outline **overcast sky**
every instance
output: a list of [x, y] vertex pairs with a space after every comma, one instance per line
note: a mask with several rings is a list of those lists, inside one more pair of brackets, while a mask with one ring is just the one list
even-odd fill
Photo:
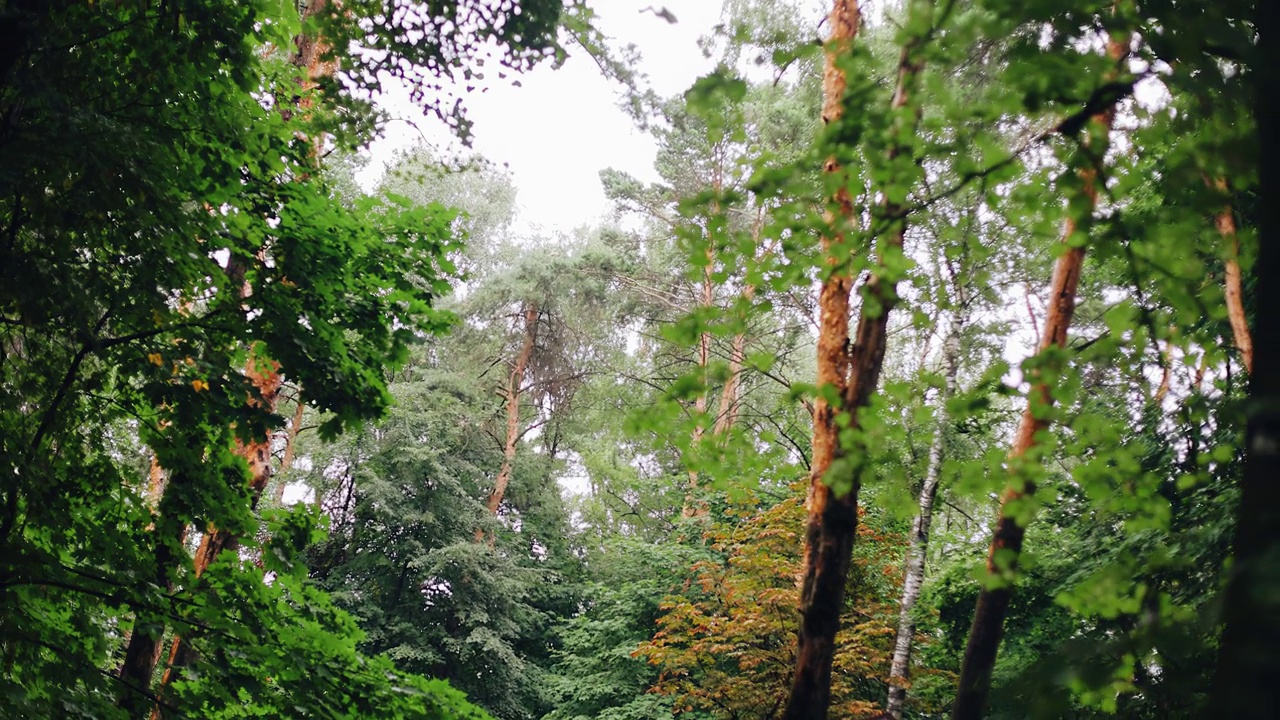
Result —
[[[518, 191], [519, 227], [567, 231], [598, 219], [609, 210], [599, 182], [599, 171], [612, 166], [646, 180], [655, 180], [653, 140], [635, 129], [633, 121], [618, 106], [621, 88], [603, 78], [597, 64], [578, 48], [569, 48], [573, 54], [559, 70], [544, 64], [519, 78], [520, 88], [498, 80], [484, 92], [469, 93], [463, 100], [474, 123], [474, 149], [495, 163], [508, 165]], [[700, 75], [714, 68], [697, 47], [697, 38], [708, 33], [720, 18], [721, 0], [597, 0], [593, 4], [599, 16], [598, 27], [614, 40], [614, 47], [635, 44], [643, 57], [640, 70], [648, 76], [648, 85], [662, 96], [681, 93]], [[373, 163], [361, 179], [370, 183], [395, 150], [413, 145], [425, 135], [432, 142], [439, 145], [447, 136], [419, 115], [401, 96], [392, 95], [381, 103], [393, 116], [416, 119], [418, 128], [405, 122], [390, 123], [387, 137], [372, 147]], [[648, 8], [667, 8], [678, 20], [672, 25]]]

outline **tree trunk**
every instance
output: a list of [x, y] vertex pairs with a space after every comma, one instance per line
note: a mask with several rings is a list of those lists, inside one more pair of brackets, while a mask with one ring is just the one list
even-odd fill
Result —
[[[293, 464], [296, 454], [296, 444], [304, 413], [305, 405], [302, 399], [302, 391], [300, 387], [297, 394], [295, 412], [290, 422], [287, 432], [284, 451], [279, 469], [280, 473], [288, 470]], [[275, 491], [275, 503], [277, 507], [282, 506], [286, 488], [285, 484], [280, 484]]]
[[[1215, 218], [1215, 225], [1226, 245], [1224, 291], [1228, 314], [1235, 344], [1240, 353], [1242, 363], [1251, 375], [1253, 370], [1253, 342], [1244, 307], [1242, 280], [1242, 275], [1238, 260], [1239, 250], [1239, 240], [1232, 205], [1226, 204]], [[1212, 183], [1216, 189], [1225, 195], [1230, 191], [1225, 178], [1219, 178]]]
[[1274, 89], [1280, 80], [1280, 59], [1276, 44], [1278, 6], [1266, 1], [1257, 8], [1258, 49], [1255, 116], [1260, 142], [1260, 205], [1259, 252], [1254, 268], [1257, 342], [1249, 381], [1250, 411], [1246, 429], [1245, 457], [1232, 563], [1225, 594], [1224, 621], [1211, 702], [1215, 716], [1226, 718], [1259, 719], [1280, 717], [1280, 606], [1280, 464], [1280, 236], [1280, 196], [1275, 162], [1267, 160], [1278, 148], [1275, 137], [1280, 133], [1279, 110]]
[[[256, 507], [271, 477], [271, 435], [269, 431], [262, 437], [246, 444], [237, 443], [236, 453], [245, 459], [250, 471], [249, 487], [252, 507]], [[245, 371], [260, 396], [249, 401], [250, 406], [263, 406], [267, 412], [274, 413], [283, 382], [278, 363], [251, 355]], [[223, 550], [234, 550], [238, 548], [238, 538], [228, 530], [210, 527], [206, 530], [194, 557], [194, 577], [198, 579]], [[173, 637], [167, 665], [161, 679], [159, 697], [163, 699], [167, 687], [181, 675], [182, 669], [194, 663], [196, 656], [190, 642], [180, 634]], [[161, 705], [156, 704], [151, 718], [162, 718]], [[160, 649], [156, 648], [152, 667], [158, 660]]]
[[[718, 437], [728, 433], [736, 422], [738, 410], [740, 406], [741, 378], [745, 360], [745, 348], [747, 337], [745, 332], [735, 333], [730, 352], [729, 373], [722, 391], [714, 432]], [[764, 208], [760, 207], [752, 227], [753, 246], [758, 246], [764, 220]], [[755, 298], [756, 286], [749, 282], [743, 289], [741, 297], [749, 303]], [[766, 247], [763, 252], [766, 256], [772, 251], [772, 247]]]
[[[885, 355], [889, 313], [897, 300], [896, 285], [873, 272], [866, 285], [866, 300], [860, 314], [855, 342], [849, 346], [848, 320], [852, 280], [846, 272], [849, 248], [842, 230], [823, 242], [832, 273], [824, 282], [820, 295], [820, 332], [818, 342], [818, 382], [820, 390], [837, 389], [839, 400], [834, 407], [820, 396], [815, 404], [814, 449], [806, 508], [808, 514], [800, 604], [801, 621], [795, 670], [784, 716], [785, 720], [821, 720], [827, 716], [835, 638], [839, 627], [857, 522], [858, 479], [855, 472], [852, 477], [830, 478], [833, 463], [843, 455], [835, 422], [837, 413], [848, 413], [851, 427], [857, 427], [857, 412], [866, 405], [877, 386]], [[841, 117], [845, 80], [836, 62], [847, 51], [859, 27], [860, 13], [854, 0], [837, 0], [830, 16], [831, 33], [824, 72], [824, 123]], [[892, 107], [896, 111], [909, 106], [910, 90], [923, 67], [913, 42], [902, 49]], [[881, 238], [881, 254], [900, 251], [906, 230], [906, 208], [886, 201], [881, 210], [889, 225]], [[831, 225], [838, 227], [853, 220], [854, 212], [846, 189], [834, 198], [839, 214]], [[913, 135], [919, 113], [906, 113], [908, 126], [897, 131]], [[826, 172], [838, 172], [836, 161], [828, 159]], [[895, 144], [890, 150], [890, 160], [901, 151]], [[839, 495], [832, 486], [849, 488]]]
[[[1033, 375], [1028, 403], [1009, 455], [1010, 478], [1000, 498], [1000, 508], [987, 559], [987, 576], [1001, 579], [997, 585], [986, 587], [980, 592], [962, 663], [956, 700], [952, 710], [952, 720], [978, 720], [983, 715], [990, 690], [992, 674], [1013, 590], [1012, 584], [1026, 529], [1008, 511], [1034, 494], [1036, 486], [1018, 470], [1028, 462], [1024, 456], [1037, 445], [1037, 434], [1049, 427], [1045, 414], [1054, 402], [1050, 387]], [[1050, 298], [1037, 352], [1065, 347], [1075, 307], [1075, 296], [1085, 255], [1084, 245], [1068, 247], [1055, 263]], [[1076, 211], [1070, 210], [1062, 231], [1062, 243], [1068, 243], [1079, 233], [1087, 233], [1097, 199], [1096, 168], [1090, 163], [1080, 170], [1086, 202]], [[1096, 135], [1085, 139], [1085, 143], [1096, 157], [1103, 157], [1114, 115], [1113, 106], [1093, 118]], [[1127, 51], [1127, 40], [1112, 38], [1107, 45], [1107, 53], [1119, 63]]]
[[[124, 657], [118, 675], [123, 689], [117, 700], [117, 704], [129, 718], [138, 718], [154, 705], [155, 697], [150, 691], [151, 681], [162, 650], [163, 626], [149, 631], [135, 625], [128, 638]], [[172, 550], [168, 544], [161, 540], [156, 551], [156, 565], [157, 573], [155, 580], [160, 587], [171, 588], [167, 570], [176, 562]], [[135, 623], [142, 619], [135, 616]]]
[[746, 337], [745, 333], [737, 333], [733, 339], [729, 363], [729, 372], [722, 391], [714, 431], [715, 435], [722, 436], [728, 433], [736, 422], [739, 400], [741, 376], [744, 361]]
[[923, 584], [933, 506], [941, 477], [945, 435], [948, 418], [946, 404], [955, 392], [959, 363], [960, 341], [965, 322], [964, 309], [956, 313], [949, 333], [943, 345], [944, 384], [938, 399], [937, 425], [931, 442], [925, 478], [919, 494], [919, 513], [914, 521], [909, 543], [908, 558], [900, 607], [900, 617], [889, 677], [890, 685], [886, 710], [888, 715], [896, 720], [900, 720], [907, 695], [910, 657], [916, 628], [913, 612]]
[[[495, 518], [510, 481], [518, 443], [522, 435], [520, 427], [520, 398], [523, 392], [524, 377], [537, 342], [539, 311], [536, 303], [525, 303], [524, 314], [524, 334], [521, 349], [513, 364], [504, 393], [506, 401], [506, 433], [503, 452], [503, 461], [493, 487], [486, 500], [486, 509]], [[475, 534], [476, 542], [483, 541], [486, 530], [478, 528]]]
[[[148, 689], [161, 653], [162, 632], [154, 636], [135, 632], [130, 636], [119, 678], [125, 685], [137, 689], [121, 696], [120, 706], [132, 717], [137, 717], [150, 703], [153, 717], [158, 717], [163, 706], [163, 689], [173, 681], [182, 667], [194, 659], [189, 643], [185, 643], [181, 636], [175, 636], [170, 653], [170, 663], [161, 680], [161, 692], [151, 697]], [[294, 105], [303, 110], [311, 108], [311, 101], [303, 91], [313, 88], [317, 78], [332, 73], [335, 69], [332, 63], [320, 62], [326, 46], [321, 39], [302, 34], [296, 37], [292, 63], [305, 71], [297, 80], [300, 98]], [[250, 399], [250, 405], [264, 404], [268, 412], [274, 413], [282, 381], [278, 363], [266, 358], [257, 358], [252, 351], [245, 372], [258, 392], [261, 399]], [[270, 477], [271, 437], [269, 433], [264, 437], [247, 444], [238, 444], [237, 451], [249, 464], [252, 504], [255, 508]], [[194, 559], [194, 568], [197, 579], [223, 549], [235, 549], [238, 540], [226, 530], [208, 528]], [[178, 560], [163, 539], [158, 544], [157, 559], [158, 576], [164, 586], [168, 586], [169, 570]], [[233, 257], [226, 270], [232, 282], [241, 281], [241, 298], [249, 297], [253, 289], [244, 280], [243, 267], [237, 273]], [[304, 23], [327, 8], [328, 0], [313, 0], [302, 8], [300, 20]], [[177, 531], [179, 549], [184, 544], [188, 530], [185, 525]], [[286, 105], [280, 112], [287, 120], [293, 109]], [[312, 151], [318, 162], [319, 143], [313, 143]], [[151, 704], [157, 698], [161, 703]]]
[[[823, 479], [835, 458], [838, 441], [835, 419], [838, 409], [820, 392], [814, 403], [814, 428], [809, 487], [806, 502], [808, 525], [800, 581], [802, 625], [798, 637], [797, 663], [783, 719], [788, 720], [822, 720], [828, 709], [833, 646], [856, 522], [856, 499], [848, 497], [829, 502], [829, 490]], [[833, 198], [835, 210], [827, 215], [833, 231], [821, 239], [829, 272], [819, 293], [819, 326], [816, 381], [820, 389], [833, 391], [836, 397], [843, 397], [847, 386], [850, 297], [854, 282], [847, 269], [848, 241], [840, 226], [857, 221], [848, 190], [843, 185]], [[836, 62], [849, 52], [862, 20], [856, 0], [835, 0], [829, 19], [831, 33], [825, 53], [822, 120], [828, 125], [839, 121], [844, 111], [842, 99], [847, 81]], [[841, 171], [833, 157], [826, 160], [824, 171], [832, 175]], [[839, 576], [838, 582], [827, 582], [829, 573]]]
[[[703, 387], [694, 402], [695, 418], [696, 423], [691, 438], [691, 447], [695, 449], [700, 446], [705, 433], [703, 425], [709, 402], [708, 371], [710, 361], [712, 334], [704, 329], [699, 335], [697, 364]], [[705, 254], [706, 264], [703, 269], [699, 302], [702, 309], [712, 308], [715, 300], [714, 268], [715, 254], [715, 242], [710, 232], [711, 223], [709, 220], [706, 236], [707, 248]], [[686, 518], [704, 515], [707, 509], [695, 496], [698, 488], [699, 472], [691, 468], [688, 472], [689, 486], [681, 516]], [[717, 154], [717, 163], [713, 168], [712, 189], [718, 195], [723, 189], [722, 158]], [[719, 202], [713, 202], [711, 209], [712, 216], [719, 212]]]

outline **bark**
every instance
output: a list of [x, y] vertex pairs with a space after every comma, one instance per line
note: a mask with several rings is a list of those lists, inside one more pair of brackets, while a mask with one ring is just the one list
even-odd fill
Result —
[[[1034, 483], [1022, 476], [1018, 469], [1029, 461], [1024, 457], [1038, 445], [1037, 435], [1048, 428], [1049, 422], [1044, 412], [1054, 404], [1050, 387], [1033, 376], [1028, 403], [1009, 455], [1010, 479], [1000, 497], [1000, 508], [987, 558], [987, 575], [1001, 580], [998, 584], [984, 588], [979, 595], [961, 666], [958, 691], [952, 711], [952, 720], [977, 720], [983, 716], [990, 689], [992, 673], [1013, 591], [1012, 580], [1023, 544], [1025, 529], [1010, 511], [1035, 493]], [[1075, 298], [1086, 249], [1082, 246], [1068, 247], [1055, 263], [1046, 315], [1037, 352], [1065, 347], [1075, 307]], [[1061, 241], [1065, 243], [1081, 232], [1087, 232], [1097, 198], [1095, 166], [1089, 165], [1080, 171], [1086, 200], [1077, 217], [1070, 214], [1064, 224]], [[1098, 157], [1103, 157], [1114, 114], [1112, 107], [1093, 118], [1098, 124], [1098, 136], [1090, 149]], [[1112, 38], [1107, 45], [1107, 53], [1119, 63], [1127, 51], [1127, 39]]]
[[[704, 418], [709, 402], [707, 383], [709, 379], [707, 373], [710, 362], [712, 336], [709, 331], [703, 330], [699, 336], [697, 365], [704, 387], [695, 400], [694, 404], [696, 423], [691, 439], [692, 447], [696, 448], [700, 445], [705, 434]], [[709, 309], [714, 305], [715, 293], [714, 277], [713, 273], [715, 257], [714, 239], [708, 230], [706, 239], [707, 247], [705, 255], [706, 263], [703, 269], [699, 301], [702, 308]], [[697, 492], [699, 473], [691, 468], [688, 473], [689, 479], [689, 487], [682, 513], [685, 518], [704, 515], [708, 509], [694, 497]], [[712, 189], [718, 195], [723, 189], [722, 158], [718, 155], [712, 179]], [[711, 212], [713, 216], [719, 212], [719, 203], [712, 202]]]
[[1280, 57], [1276, 43], [1278, 5], [1259, 2], [1256, 16], [1259, 54], [1255, 114], [1260, 142], [1260, 201], [1259, 254], [1253, 269], [1255, 294], [1257, 340], [1249, 382], [1250, 412], [1245, 433], [1245, 456], [1231, 569], [1228, 576], [1223, 615], [1224, 624], [1211, 699], [1215, 717], [1255, 719], [1280, 717], [1280, 604], [1280, 463], [1280, 312], [1280, 194], [1275, 163], [1264, 160], [1280, 149], [1275, 140], [1280, 131], [1280, 109], [1274, 89], [1280, 80]]
[[[237, 443], [236, 453], [245, 459], [250, 472], [249, 485], [252, 507], [256, 507], [271, 477], [271, 434], [268, 432], [258, 439], [247, 443]], [[283, 380], [276, 362], [251, 356], [245, 370], [260, 398], [250, 398], [249, 405], [262, 408], [274, 414]], [[223, 550], [237, 550], [239, 537], [226, 529], [209, 527], [203, 536], [194, 557], [194, 577], [198, 579]], [[179, 634], [173, 638], [166, 668], [162, 676], [158, 696], [163, 699], [167, 687], [180, 676], [182, 670], [196, 660], [195, 652], [189, 640]], [[161, 704], [153, 708], [152, 719], [161, 718]], [[158, 660], [161, 650], [158, 646], [154, 651], [153, 669]]]
[[[293, 64], [305, 72], [298, 78], [299, 94], [292, 105], [285, 104], [280, 112], [287, 120], [295, 107], [304, 111], [311, 108], [311, 99], [305, 91], [314, 88], [319, 77], [332, 73], [335, 68], [332, 62], [322, 62], [321, 57], [328, 47], [318, 38], [303, 34], [296, 37]], [[129, 680], [144, 689], [148, 687], [161, 652], [160, 637], [149, 637], [135, 633], [130, 640], [120, 678], [125, 681], [127, 667]], [[261, 399], [251, 399], [249, 404], [263, 403], [268, 412], [274, 413], [282, 381], [278, 364], [269, 359], [258, 358], [252, 352], [245, 370]], [[238, 444], [237, 451], [249, 464], [252, 504], [255, 508], [270, 477], [270, 433], [246, 444]], [[208, 528], [194, 558], [194, 569], [197, 579], [223, 549], [236, 549], [239, 540], [224, 529]], [[174, 637], [170, 653], [169, 666], [162, 677], [158, 696], [163, 702], [164, 690], [178, 675], [183, 667], [194, 660], [194, 654], [188, 642], [179, 635]], [[304, 24], [327, 8], [328, 0], [314, 0], [302, 7], [301, 19]], [[233, 282], [242, 282], [241, 297], [248, 297], [252, 289], [244, 279], [244, 269], [229, 263], [227, 271]], [[176, 561], [175, 557], [158, 557], [158, 567], [167, 584], [168, 570]], [[152, 718], [160, 717], [162, 703], [152, 706]], [[132, 717], [141, 711], [141, 706], [128, 708]], [[187, 528], [180, 529], [180, 546], [185, 540]], [[318, 163], [318, 143], [313, 143], [312, 152]], [[135, 650], [135, 639], [141, 640]]]
[[[682, 518], [695, 517], [705, 513], [706, 509], [695, 497], [698, 485], [699, 472], [691, 468], [688, 472], [689, 486], [682, 512]], [[695, 400], [694, 405], [696, 424], [692, 433], [691, 442], [693, 449], [701, 444], [705, 431], [703, 426], [704, 416], [708, 406], [708, 391], [705, 386]], [[714, 286], [712, 272], [712, 263], [714, 259], [714, 252], [709, 246], [706, 255], [707, 265], [704, 269], [702, 278], [700, 303], [703, 308], [710, 308], [714, 301]], [[711, 335], [705, 329], [699, 336], [697, 364], [704, 385], [708, 381], [707, 372], [710, 361]]]
[[[279, 469], [282, 472], [287, 470], [292, 466], [296, 453], [296, 444], [305, 408], [302, 398], [302, 391], [299, 387], [296, 403], [295, 412], [290, 422], [287, 432], [285, 448]], [[283, 483], [276, 488], [274, 501], [276, 506], [282, 506], [286, 487]]]
[[[741, 390], [741, 379], [745, 358], [745, 349], [747, 337], [745, 332], [735, 333], [730, 350], [729, 371], [721, 396], [714, 433], [720, 437], [731, 430], [737, 419]], [[764, 210], [762, 206], [758, 211], [752, 229], [753, 244], [758, 245], [764, 221]], [[742, 298], [749, 303], [755, 298], [756, 286], [748, 282], [743, 289]], [[765, 256], [771, 253], [773, 247], [765, 247], [764, 252]]]
[[[131, 633], [126, 644], [125, 656], [117, 675], [124, 689], [119, 696], [117, 703], [129, 718], [139, 717], [152, 706], [153, 696], [150, 692], [150, 683], [162, 649], [163, 626], [150, 632], [136, 626]], [[168, 545], [162, 542], [157, 549], [156, 566], [158, 571], [154, 580], [160, 587], [171, 588], [167, 570], [174, 562], [172, 550]], [[136, 623], [142, 618], [135, 618]]]
[[955, 393], [959, 363], [960, 341], [965, 321], [962, 310], [953, 319], [952, 326], [943, 346], [944, 384], [938, 399], [937, 427], [931, 441], [925, 478], [919, 494], [919, 513], [915, 519], [909, 541], [908, 558], [900, 607], [900, 617], [889, 676], [890, 686], [886, 711], [895, 720], [901, 719], [909, 684], [909, 666], [915, 631], [914, 609], [923, 585], [933, 507], [941, 476], [947, 418], [946, 403]]
[[164, 470], [160, 465], [157, 457], [153, 454], [151, 458], [148, 476], [148, 484], [146, 496], [148, 504], [153, 511], [158, 507], [160, 499], [163, 495], [166, 481]]
[[[1227, 203], [1215, 217], [1215, 225], [1226, 245], [1224, 290], [1229, 319], [1235, 343], [1246, 371], [1253, 374], [1253, 342], [1244, 306], [1242, 274], [1238, 258], [1240, 245], [1232, 206]], [[1214, 181], [1214, 187], [1225, 195], [1229, 190], [1227, 181], [1222, 177]]]
[[[524, 331], [521, 349], [514, 362], [503, 394], [506, 401], [506, 432], [503, 451], [503, 461], [493, 487], [486, 501], [486, 507], [491, 516], [495, 517], [508, 487], [518, 443], [522, 435], [520, 425], [520, 400], [523, 390], [524, 377], [537, 342], [539, 311], [537, 304], [530, 302], [524, 305]], [[476, 542], [483, 541], [486, 530], [478, 528], [475, 534]]]
[[730, 352], [728, 374], [721, 395], [717, 417], [713, 432], [718, 436], [723, 436], [731, 430], [736, 421], [739, 404], [739, 399], [741, 376], [745, 354], [746, 333], [738, 333], [734, 337]]
[[[834, 419], [839, 409], [822, 393], [814, 401], [814, 427], [809, 489], [805, 504], [808, 518], [803, 564], [799, 579], [802, 623], [798, 638], [797, 662], [783, 719], [788, 720], [825, 719], [830, 699], [831, 662], [834, 642], [856, 524], [856, 498], [832, 498], [823, 480], [836, 455], [838, 440]], [[819, 327], [816, 377], [818, 386], [842, 398], [847, 387], [850, 297], [854, 281], [847, 270], [848, 242], [843, 232], [837, 231], [821, 238], [829, 270], [819, 293]], [[848, 52], [859, 29], [861, 18], [857, 0], [835, 0], [829, 19], [831, 30], [824, 62], [822, 119], [825, 125], [840, 121], [847, 79], [837, 66], [837, 59]], [[842, 187], [833, 198], [834, 209], [826, 217], [833, 230], [856, 220], [848, 190]], [[834, 158], [826, 160], [824, 171], [830, 174], [841, 172]]]
[[1175, 329], [1171, 328], [1171, 337], [1166, 341], [1164, 349], [1161, 353], [1161, 378], [1153, 397], [1152, 404], [1158, 413], [1161, 410], [1171, 388], [1173, 357], [1173, 335]]
[[[848, 413], [851, 426], [856, 426], [858, 410], [865, 406], [877, 387], [885, 353], [889, 314], [897, 299], [895, 284], [873, 273], [865, 288], [868, 300], [862, 307], [853, 344], [848, 342], [850, 292], [853, 284], [846, 271], [849, 248], [841, 231], [823, 243], [833, 273], [824, 281], [820, 295], [820, 332], [818, 342], [818, 386], [838, 389], [839, 402], [834, 406], [820, 397], [815, 406], [814, 448], [807, 505], [807, 520], [800, 606], [801, 620], [793, 681], [783, 719], [788, 720], [822, 720], [828, 713], [835, 638], [840, 622], [857, 523], [858, 477], [844, 478], [851, 487], [844, 495], [837, 495], [827, 481], [833, 464], [842, 454], [835, 422], [837, 413]], [[837, 0], [830, 16], [831, 33], [824, 72], [824, 122], [830, 123], [841, 118], [845, 79], [836, 64], [856, 34], [860, 18], [857, 4], [851, 0]], [[913, 43], [903, 48], [892, 105], [894, 111], [909, 106], [909, 89], [922, 68]], [[887, 202], [880, 209], [889, 226], [879, 240], [882, 252], [900, 250], [906, 230], [905, 209]], [[837, 215], [832, 225], [838, 227], [853, 220], [852, 202], [846, 190], [834, 197]], [[836, 161], [828, 159], [826, 172], [838, 172]], [[918, 113], [910, 113], [908, 123], [918, 123]], [[901, 151], [893, 146], [890, 159]]]

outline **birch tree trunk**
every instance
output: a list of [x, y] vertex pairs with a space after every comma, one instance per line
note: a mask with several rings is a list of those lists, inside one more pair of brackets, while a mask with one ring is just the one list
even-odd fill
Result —
[[933, 507], [941, 477], [946, 429], [948, 418], [946, 407], [948, 401], [954, 396], [959, 364], [960, 342], [965, 322], [963, 307], [953, 318], [951, 328], [943, 344], [944, 385], [937, 400], [937, 425], [931, 441], [926, 472], [919, 496], [919, 512], [914, 520], [909, 542], [908, 555], [903, 592], [900, 604], [900, 617], [889, 676], [890, 685], [886, 711], [895, 720], [901, 719], [908, 688], [909, 666], [915, 631], [914, 608], [920, 594], [924, 578]]

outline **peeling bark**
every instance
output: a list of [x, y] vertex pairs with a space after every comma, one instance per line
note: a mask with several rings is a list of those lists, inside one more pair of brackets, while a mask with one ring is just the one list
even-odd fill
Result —
[[[980, 591], [962, 663], [956, 699], [952, 709], [952, 720], [977, 720], [983, 716], [989, 694], [992, 674], [1013, 592], [1011, 576], [1016, 572], [1026, 530], [1010, 512], [1011, 508], [1033, 495], [1036, 489], [1032, 481], [1019, 477], [1018, 468], [1028, 462], [1024, 457], [1038, 444], [1036, 435], [1050, 427], [1044, 412], [1054, 403], [1050, 386], [1032, 376], [1028, 403], [1009, 455], [1010, 479], [1000, 497], [1000, 508], [988, 554], [986, 571], [989, 577], [1002, 578], [1000, 583]], [[1086, 250], [1083, 245], [1068, 247], [1055, 263], [1046, 315], [1037, 352], [1065, 347], [1075, 307], [1075, 298]], [[1087, 232], [1097, 200], [1096, 168], [1091, 165], [1079, 170], [1086, 200], [1076, 215], [1067, 217], [1062, 232], [1062, 242], [1067, 243], [1080, 232]], [[1094, 152], [1103, 156], [1115, 113], [1112, 106], [1095, 117], [1097, 136], [1092, 137]], [[1127, 52], [1128, 40], [1114, 37], [1108, 41], [1107, 52], [1118, 64]]]

